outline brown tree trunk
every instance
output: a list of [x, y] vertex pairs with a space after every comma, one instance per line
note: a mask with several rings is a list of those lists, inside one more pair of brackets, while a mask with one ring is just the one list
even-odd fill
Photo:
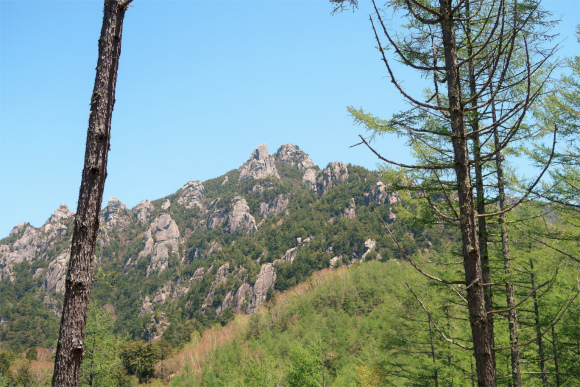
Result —
[[[517, 311], [514, 307], [515, 303], [515, 298], [513, 281], [509, 278], [506, 284], [506, 299], [508, 308], [512, 308], [508, 313], [508, 319], [510, 336], [511, 354], [512, 382], [515, 387], [522, 387], [520, 363], [520, 359], [517, 317]], [[502, 256], [503, 254], [505, 274], [507, 275], [511, 274], [511, 255], [509, 247], [508, 233], [506, 223], [506, 213], [500, 215], [498, 222], [500, 226], [501, 234]], [[503, 210], [506, 205], [505, 198], [505, 185], [503, 173], [502, 156], [499, 152], [496, 155], [496, 166], [500, 209]], [[495, 148], [499, 149], [499, 136], [497, 126], [494, 129], [494, 140]], [[491, 105], [493, 122], [496, 122], [496, 117], [495, 104]]]
[[[538, 339], [537, 341], [538, 345], [539, 361], [541, 373], [543, 387], [548, 387], [547, 374], [545, 363], [545, 357], [543, 345], [543, 341], [540, 323], [539, 308], [537, 300], [537, 292], [533, 292], [534, 311], [535, 319], [535, 329]], [[531, 277], [531, 284], [533, 290], [535, 287], [535, 277], [533, 265], [533, 260], [530, 258], [529, 262], [531, 271], [530, 275]]]
[[111, 120], [115, 97], [115, 89], [121, 46], [121, 39], [124, 15], [131, 0], [105, 0], [103, 22], [99, 44], [99, 53], [94, 88], [91, 98], [85, 157], [71, 249], [71, 253], [65, 285], [65, 296], [56, 355], [52, 386], [65, 387], [78, 385], [80, 366], [83, 358], [85, 330], [94, 265], [94, 253], [99, 225], [99, 217], [105, 180], [107, 175], [107, 160], [110, 143]]
[[496, 378], [492, 352], [492, 344], [485, 302], [480, 255], [476, 230], [474, 198], [470, 172], [468, 145], [465, 122], [465, 114], [461, 101], [461, 90], [459, 68], [451, 0], [440, 0], [440, 11], [443, 17], [441, 23], [444, 50], [448, 92], [449, 112], [451, 118], [452, 134], [456, 178], [458, 185], [458, 195], [460, 210], [460, 225], [462, 237], [462, 251], [464, 259], [465, 280], [467, 285], [467, 297], [470, 323], [472, 334], [478, 381], [478, 387], [491, 387], [496, 386]]

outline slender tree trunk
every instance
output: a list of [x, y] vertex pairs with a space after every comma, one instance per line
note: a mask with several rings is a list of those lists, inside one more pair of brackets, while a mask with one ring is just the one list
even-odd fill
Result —
[[[515, 308], [508, 311], [508, 319], [511, 348], [511, 357], [512, 379], [514, 387], [522, 387], [520, 363], [520, 356], [518, 342], [517, 310]], [[500, 226], [502, 253], [503, 257], [505, 274], [510, 276], [511, 272], [511, 258], [506, 221], [506, 213], [500, 215], [498, 222]], [[503, 173], [502, 157], [499, 151], [496, 155], [497, 180], [499, 195], [499, 201], [500, 209], [504, 209], [506, 205], [505, 198], [505, 185]], [[508, 308], [513, 308], [515, 304], [515, 298], [513, 282], [510, 277], [506, 283], [506, 299]], [[494, 126], [494, 139], [495, 149], [499, 149], [499, 136], [497, 126]], [[492, 104], [492, 120], [496, 123], [496, 117], [495, 104]]]
[[[473, 133], [473, 147], [474, 165], [476, 185], [476, 192], [477, 214], [483, 214], [486, 212], [485, 205], [485, 194], [483, 178], [483, 163], [481, 159], [481, 146], [479, 130], [479, 112], [475, 109], [470, 124]], [[490, 266], [488, 248], [488, 235], [487, 222], [486, 218], [480, 217], [478, 220], [478, 236], [481, 261], [482, 279], [484, 283], [491, 284]], [[476, 96], [476, 79], [474, 65], [473, 61], [469, 61], [469, 79], [470, 97]], [[484, 286], [484, 296], [486, 309], [487, 313], [493, 309], [493, 297], [491, 285]], [[493, 314], [487, 314], [488, 323], [492, 349], [494, 346], [494, 325]], [[471, 39], [471, 29], [469, 20], [466, 24], [468, 42], [467, 55], [472, 57], [473, 49]], [[494, 370], [496, 367], [495, 352], [492, 351], [492, 358]], [[470, 14], [469, 9], [470, 1], [466, 0], [466, 15]], [[479, 99], [475, 98], [472, 102], [472, 107], [476, 107]]]
[[553, 353], [555, 366], [556, 382], [556, 387], [560, 387], [560, 377], [559, 370], [558, 357], [557, 344], [555, 330], [554, 326], [552, 326], [551, 331], [552, 335]]
[[59, 387], [78, 386], [79, 372], [83, 356], [85, 332], [90, 290], [92, 284], [94, 264], [94, 252], [99, 224], [99, 217], [105, 180], [107, 175], [107, 160], [110, 143], [111, 120], [115, 97], [115, 90], [119, 58], [121, 51], [121, 39], [124, 15], [131, 0], [105, 0], [103, 22], [99, 44], [99, 53], [94, 88], [91, 98], [85, 157], [71, 249], [71, 254], [66, 278], [64, 302], [57, 348], [52, 386]]
[[[538, 345], [539, 361], [542, 379], [543, 387], [548, 387], [547, 374], [545, 363], [545, 358], [543, 344], [543, 338], [541, 337], [541, 333], [539, 310], [537, 299], [537, 292], [534, 292], [533, 295], [534, 308], [535, 322], [535, 329], [538, 339]], [[535, 277], [533, 265], [533, 261], [530, 257], [531, 282], [532, 289], [536, 288], [535, 287]]]
[[471, 180], [469, 159], [468, 144], [466, 133], [465, 116], [461, 100], [461, 90], [458, 59], [451, 0], [440, 0], [440, 11], [443, 16], [441, 23], [445, 60], [449, 106], [449, 112], [451, 120], [456, 179], [458, 184], [458, 195], [460, 210], [460, 225], [462, 237], [462, 250], [463, 254], [469, 316], [471, 328], [479, 387], [491, 387], [496, 385], [496, 377], [493, 361], [491, 336], [487, 316], [483, 286], [480, 256], [476, 232], [474, 199]]
[[431, 320], [429, 317], [428, 324], [429, 322], [429, 327], [430, 339], [431, 349], [432, 359], [434, 367], [434, 382], [435, 387], [439, 387], [438, 373], [436, 361], [436, 357], [433, 338], [433, 334], [431, 322]]

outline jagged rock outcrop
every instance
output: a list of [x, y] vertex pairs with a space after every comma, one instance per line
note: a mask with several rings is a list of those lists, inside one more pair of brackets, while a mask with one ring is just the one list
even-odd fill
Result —
[[60, 204], [60, 205], [54, 212], [47, 221], [46, 223], [59, 223], [65, 220], [74, 215], [74, 213], [70, 211], [67, 205], [63, 203]]
[[298, 248], [296, 247], [292, 247], [294, 248], [289, 249], [285, 252], [284, 256], [279, 259], [273, 261], [274, 265], [282, 263], [292, 263], [296, 257], [298, 252]]
[[118, 219], [120, 212], [126, 210], [126, 206], [120, 200], [115, 197], [111, 197], [108, 202], [107, 205], [103, 211], [103, 214], [105, 222], [113, 222]]
[[270, 203], [266, 202], [262, 202], [258, 211], [261, 215], [267, 218], [279, 214], [287, 208], [289, 204], [289, 199], [282, 194], [280, 194]]
[[104, 221], [101, 226], [108, 230], [115, 228], [122, 230], [129, 226], [131, 220], [127, 212], [126, 206], [120, 200], [115, 197], [111, 197], [102, 213]]
[[205, 189], [202, 183], [196, 180], [192, 180], [183, 186], [179, 191], [180, 196], [177, 203], [186, 207], [187, 208], [192, 208], [196, 206], [201, 209], [203, 206], [203, 202], [205, 191]]
[[154, 308], [153, 304], [148, 296], [145, 296], [144, 302], [143, 303], [138, 314], [139, 317], [141, 317], [154, 312]]
[[276, 278], [276, 274], [274, 270], [274, 265], [270, 263], [262, 265], [262, 266], [259, 274], [252, 290], [251, 300], [246, 310], [246, 313], [252, 313], [257, 309], [259, 305], [263, 303], [266, 299], [267, 292], [270, 287], [274, 287], [274, 285]]
[[342, 260], [342, 256], [336, 256], [330, 259], [330, 268], [334, 268], [337, 267]]
[[240, 310], [245, 307], [247, 307], [251, 299], [252, 288], [248, 283], [243, 283], [236, 292], [234, 302], [234, 309], [236, 312]]
[[219, 285], [227, 281], [229, 270], [229, 261], [218, 268], [215, 278], [210, 287], [209, 292], [204, 301], [201, 307], [201, 311], [204, 312], [207, 307], [212, 304], [215, 296], [216, 290]]
[[49, 264], [47, 274], [43, 284], [45, 292], [48, 293], [52, 292], [53, 290], [58, 293], [62, 293], [64, 291], [65, 283], [65, 279], [68, 266], [68, 262], [70, 257], [70, 250], [65, 250], [55, 259]]
[[364, 244], [364, 251], [362, 255], [361, 256], [361, 260], [364, 260], [370, 252], [375, 251], [376, 247], [376, 241], [370, 238], [366, 240]]
[[61, 204], [54, 212], [42, 227], [37, 229], [26, 223], [22, 223], [14, 227], [10, 234], [12, 241], [11, 243], [0, 245], [0, 280], [14, 280], [13, 265], [24, 261], [31, 262], [36, 259], [48, 260], [57, 258], [53, 256], [49, 256], [50, 249], [56, 244], [63, 241], [66, 236], [67, 230], [70, 224], [67, 220], [74, 215], [65, 204]]
[[326, 169], [323, 170], [322, 176], [319, 177], [317, 181], [317, 190], [324, 194], [334, 187], [342, 182], [347, 181], [349, 176], [348, 169], [344, 163], [340, 162], [331, 162]]
[[192, 280], [195, 281], [200, 280], [205, 274], [205, 269], [202, 267], [199, 268], [195, 270], [193, 277], [192, 275]]
[[317, 189], [317, 180], [318, 172], [311, 168], [306, 170], [301, 181], [309, 185], [310, 190], [316, 191]]
[[231, 203], [233, 208], [228, 217], [227, 232], [231, 234], [244, 234], [251, 235], [257, 231], [257, 227], [255, 219], [250, 213], [249, 207], [245, 199], [239, 196], [235, 196]]
[[395, 193], [391, 193], [387, 192], [387, 188], [383, 182], [379, 181], [375, 185], [370, 192], [364, 194], [364, 197], [366, 205], [373, 203], [377, 205], [381, 205], [387, 203], [391, 205], [397, 203], [400, 199]]
[[247, 180], [252, 178], [257, 180], [266, 178], [267, 177], [271, 177], [280, 178], [275, 165], [275, 160], [273, 156], [267, 152], [267, 148], [266, 144], [261, 144], [254, 150], [246, 163], [241, 167], [240, 172], [239, 180]]
[[142, 223], [147, 223], [151, 217], [151, 213], [154, 209], [154, 207], [152, 203], [148, 200], [143, 200], [143, 201], [133, 208], [133, 212], [138, 221]]
[[149, 324], [147, 325], [146, 332], [147, 340], [151, 341], [155, 341], [160, 339], [167, 328], [169, 327], [170, 323], [165, 313], [161, 312], [162, 313], [156, 314], [151, 316]]
[[[144, 249], [139, 253], [138, 260], [142, 259], [150, 255], [151, 257], [150, 262], [147, 268], [147, 277], [153, 272], [163, 272], [167, 267], [170, 253], [179, 257], [179, 249], [178, 245], [180, 234], [179, 229], [169, 214], [162, 214], [153, 221], [145, 234], [146, 240]], [[127, 266], [133, 262], [129, 261], [126, 265]]]
[[349, 202], [349, 204], [347, 208], [343, 211], [343, 215], [342, 216], [348, 218], [346, 219], [353, 220], [356, 216], [356, 204], [354, 198], [351, 198]]
[[298, 146], [291, 144], [282, 144], [278, 149], [276, 155], [279, 159], [292, 166], [297, 166], [297, 168], [301, 170], [305, 170], [316, 166], [311, 159], [308, 154], [302, 151]]

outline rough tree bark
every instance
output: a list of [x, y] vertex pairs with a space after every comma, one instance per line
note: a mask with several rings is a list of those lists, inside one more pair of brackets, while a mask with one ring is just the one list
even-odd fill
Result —
[[111, 121], [115, 98], [115, 90], [121, 46], [121, 39], [124, 15], [132, 0], [105, 0], [102, 30], [98, 45], [99, 51], [94, 88], [91, 98], [84, 164], [80, 189], [69, 263], [65, 287], [65, 296], [56, 355], [52, 386], [65, 387], [78, 385], [80, 367], [83, 357], [86, 322], [89, 303], [89, 295], [93, 279], [94, 253], [99, 225], [99, 216], [107, 170], [107, 161], [110, 144]]
[[472, 334], [478, 382], [479, 387], [489, 387], [497, 385], [492, 350], [492, 340], [485, 302], [480, 253], [476, 229], [476, 222], [475, 207], [470, 167], [464, 109], [461, 99], [461, 85], [452, 6], [450, 0], [440, 0], [441, 24], [445, 61], [445, 72], [447, 76], [447, 83], [450, 120], [453, 134], [452, 139], [460, 214], [460, 226], [462, 237], [462, 250], [463, 254], [469, 316]]

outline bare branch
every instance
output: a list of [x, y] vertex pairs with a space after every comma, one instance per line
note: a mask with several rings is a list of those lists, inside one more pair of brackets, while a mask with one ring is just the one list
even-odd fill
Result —
[[426, 277], [441, 283], [452, 285], [455, 284], [465, 284], [465, 281], [451, 281], [443, 280], [433, 276], [426, 273], [418, 267], [415, 263], [405, 252], [394, 235], [392, 233], [388, 226], [377, 211], [375, 207], [371, 204], [371, 208], [375, 213], [380, 221], [391, 237], [396, 244], [399, 250], [402, 255], [415, 269]]
[[436, 329], [439, 333], [446, 341], [459, 347], [466, 350], [471, 350], [475, 349], [472, 347], [468, 347], [447, 337], [440, 329], [433, 319], [430, 313], [427, 309], [423, 303], [417, 296], [405, 280], [403, 280], [408, 289], [410, 290], [413, 295], [420, 304], [428, 316], [429, 320], [432, 322]]

